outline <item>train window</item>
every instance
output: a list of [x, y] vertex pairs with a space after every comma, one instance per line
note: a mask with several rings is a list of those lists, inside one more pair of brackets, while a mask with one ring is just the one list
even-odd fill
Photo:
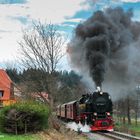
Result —
[[4, 97], [3, 96], [4, 91], [0, 91], [0, 97]]

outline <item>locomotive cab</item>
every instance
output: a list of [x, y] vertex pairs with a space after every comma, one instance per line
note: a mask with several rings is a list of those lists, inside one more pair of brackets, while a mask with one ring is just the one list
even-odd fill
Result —
[[77, 106], [78, 110], [78, 120], [82, 122], [83, 123], [87, 123], [88, 124], [93, 123], [92, 118], [93, 120], [93, 114], [92, 99], [92, 94], [84, 94], [83, 96], [82, 94], [82, 99], [81, 97], [77, 103], [78, 108]]

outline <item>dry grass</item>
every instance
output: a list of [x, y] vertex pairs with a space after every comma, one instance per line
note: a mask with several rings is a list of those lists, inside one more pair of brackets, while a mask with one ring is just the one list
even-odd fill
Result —
[[49, 120], [49, 126], [50, 128], [48, 130], [40, 132], [37, 134], [40, 138], [40, 140], [87, 140], [87, 138], [83, 135], [78, 135], [78, 133], [70, 130], [71, 129], [67, 129], [61, 121], [57, 119], [54, 115], [52, 115]]
[[55, 130], [56, 129], [49, 129], [49, 130], [42, 132], [41, 132], [36, 135], [39, 135], [40, 139], [41, 140], [87, 140], [87, 138], [81, 135], [79, 135], [75, 132], [68, 130], [63, 131], [63, 132]]

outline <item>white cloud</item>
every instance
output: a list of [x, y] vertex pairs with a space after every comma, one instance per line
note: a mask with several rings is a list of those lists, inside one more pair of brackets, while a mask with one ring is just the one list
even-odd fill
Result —
[[69, 17], [74, 15], [76, 11], [83, 10], [83, 9], [87, 9], [89, 7], [85, 4], [86, 5], [81, 4], [86, 0], [62, 0], [58, 1], [54, 0], [33, 0], [28, 3], [29, 9], [29, 11], [31, 18], [35, 19], [39, 19], [43, 20], [45, 19], [49, 21], [47, 22], [53, 22], [58, 23], [59, 21], [59, 23], [64, 21], [65, 19], [65, 17]]
[[81, 10], [85, 10], [88, 8], [88, 4], [82, 4], [87, 0], [62, 0], [58, 1], [54, 0], [28, 0], [28, 2], [24, 4], [0, 4], [0, 61], [2, 61], [8, 59], [14, 59], [14, 57], [12, 57], [17, 55], [17, 49], [19, 45], [18, 45], [17, 41], [21, 41], [21, 33], [22, 35], [21, 29], [29, 25], [25, 25], [20, 22], [22, 21], [16, 20], [16, 17], [27, 17], [28, 21], [37, 20], [45, 21], [55, 23], [59, 23], [59, 24], [65, 21], [67, 16], [67, 18], [73, 16], [76, 12]]
[[88, 0], [88, 1], [90, 4], [90, 8], [93, 9], [95, 10], [93, 11], [102, 10], [104, 11], [106, 8], [113, 7], [115, 7], [120, 6], [124, 3], [120, 0]]
[[73, 18], [75, 19], [69, 18], [71, 19], [67, 19], [67, 22], [74, 22], [77, 23], [82, 22], [86, 19], [80, 18]]
[[134, 15], [132, 19], [135, 21], [139, 21], [140, 23], [140, 10], [137, 10], [135, 9]]
[[18, 53], [17, 54], [18, 44], [17, 42], [21, 39], [21, 31], [26, 25], [21, 24], [21, 22], [17, 20], [13, 20], [15, 19], [11, 17], [18, 16], [26, 16], [26, 8], [21, 5], [15, 5], [17, 4], [11, 5], [7, 5], [2, 4], [4, 5], [0, 5], [0, 62], [12, 60], [14, 60]]
[[140, 2], [140, 0], [120, 0], [123, 2], [130, 2], [135, 3], [136, 2]]
[[4, 32], [2, 33], [1, 34], [2, 38], [0, 40], [0, 61], [13, 60], [14, 60], [18, 53], [17, 52], [18, 44], [17, 42], [19, 38], [20, 40], [21, 35], [20, 37], [20, 33], [16, 32], [10, 32], [8, 33]]

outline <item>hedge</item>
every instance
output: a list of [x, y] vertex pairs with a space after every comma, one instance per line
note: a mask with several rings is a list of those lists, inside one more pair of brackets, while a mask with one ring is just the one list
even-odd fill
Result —
[[50, 114], [50, 108], [47, 106], [43, 104], [37, 102], [27, 101], [25, 102], [21, 102], [14, 104], [10, 106], [4, 107], [4, 108], [0, 110], [0, 131], [5, 132], [17, 134], [21, 134], [29, 132], [34, 132], [45, 129], [48, 127], [48, 118]]

